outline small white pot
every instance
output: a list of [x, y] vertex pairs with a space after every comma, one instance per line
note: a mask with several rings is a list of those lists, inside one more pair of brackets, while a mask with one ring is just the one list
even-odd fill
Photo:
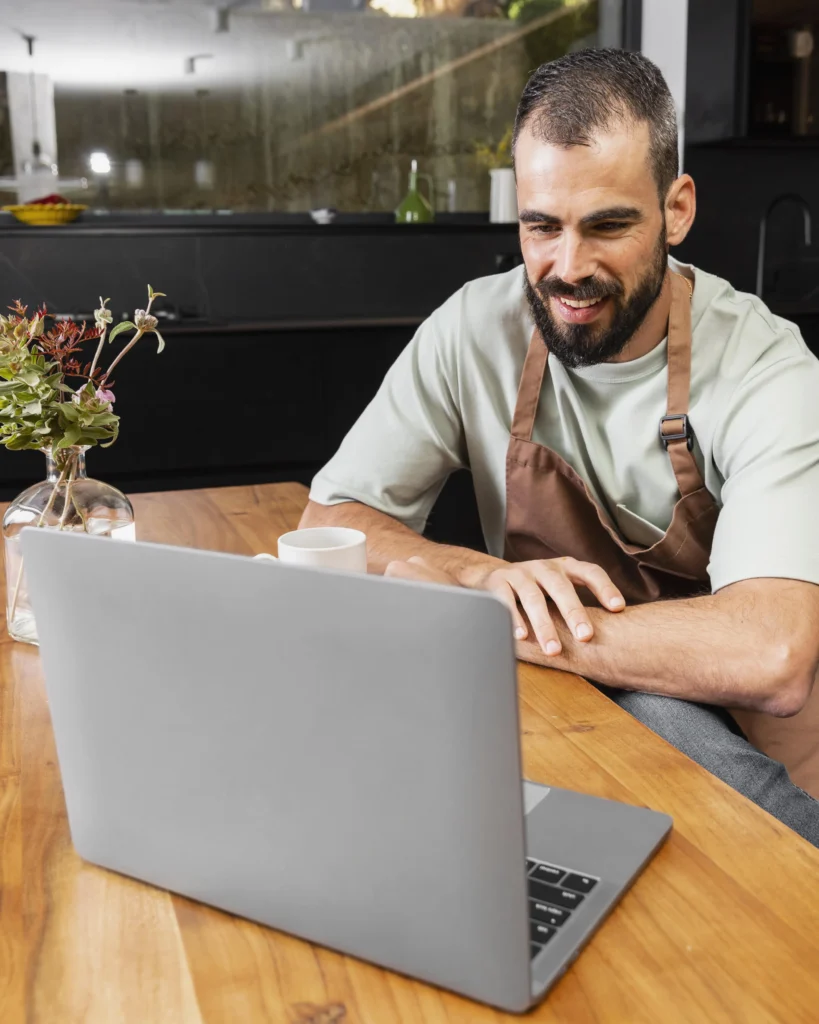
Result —
[[518, 212], [515, 177], [513, 168], [497, 168], [489, 171], [491, 181], [490, 198], [490, 222], [495, 223], [512, 223], [518, 221]]

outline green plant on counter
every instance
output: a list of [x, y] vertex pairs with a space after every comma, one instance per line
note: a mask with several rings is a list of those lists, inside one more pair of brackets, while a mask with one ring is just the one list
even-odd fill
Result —
[[[162, 352], [164, 341], [157, 330], [158, 320], [151, 312], [153, 301], [164, 293], [153, 291], [149, 284], [147, 309], [135, 311], [134, 321], [123, 321], [107, 333], [114, 316], [106, 306], [109, 300], [100, 298], [100, 308], [95, 310], [95, 327], [88, 329], [69, 320], [59, 320], [46, 331], [47, 310], [44, 306], [28, 317], [27, 308], [18, 301], [11, 309], [11, 315], [0, 317], [0, 442], [11, 450], [48, 450], [59, 464], [61, 450], [75, 447], [110, 446], [118, 437], [119, 417], [113, 412], [112, 371], [145, 334], [155, 334]], [[98, 365], [106, 342], [131, 329], [135, 331], [105, 371]], [[83, 344], [96, 340], [97, 346], [93, 360], [83, 366], [79, 358]]]
[[512, 144], [513, 126], [510, 125], [507, 129], [499, 142], [494, 146], [489, 143], [480, 142], [475, 144], [475, 153], [479, 163], [488, 170], [511, 167], [513, 166], [512, 151]]
[[512, 0], [508, 4], [506, 12], [508, 18], [521, 24], [527, 23], [561, 8], [576, 6], [571, 0]]

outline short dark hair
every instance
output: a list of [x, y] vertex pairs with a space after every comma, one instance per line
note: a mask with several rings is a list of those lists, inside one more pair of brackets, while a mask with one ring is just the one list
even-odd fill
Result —
[[589, 145], [595, 133], [629, 122], [647, 122], [649, 130], [651, 163], [661, 203], [679, 172], [677, 121], [673, 100], [662, 73], [652, 61], [638, 53], [614, 49], [589, 49], [571, 53], [540, 66], [530, 77], [522, 93], [517, 110], [513, 138], [513, 149], [522, 130], [530, 126], [536, 138], [551, 144], [567, 146]]

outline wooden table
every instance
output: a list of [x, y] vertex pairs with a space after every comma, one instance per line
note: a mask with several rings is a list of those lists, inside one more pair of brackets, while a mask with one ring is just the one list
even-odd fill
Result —
[[[256, 1022], [315, 1024], [464, 1024], [515, 1019], [449, 994], [83, 863], [72, 850], [37, 650], [5, 639], [0, 645], [0, 1023], [5, 1024], [250, 1024]], [[581, 957], [530, 1019], [565, 1024], [634, 1023], [819, 1022], [819, 852], [680, 754], [575, 676], [521, 665], [520, 690], [525, 768], [528, 778], [668, 811], [676, 820], [672, 836]], [[139, 538], [246, 554], [273, 549], [278, 535], [296, 526], [307, 495], [303, 486], [289, 484], [135, 496]]]

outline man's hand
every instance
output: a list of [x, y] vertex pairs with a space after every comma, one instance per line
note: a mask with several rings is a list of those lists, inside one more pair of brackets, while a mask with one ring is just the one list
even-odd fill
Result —
[[546, 600], [552, 601], [575, 639], [586, 644], [595, 633], [592, 622], [575, 589], [576, 585], [585, 586], [607, 611], [618, 612], [625, 608], [625, 600], [601, 566], [567, 557], [555, 559], [512, 563], [504, 567], [487, 569], [472, 567], [463, 572], [461, 579], [463, 585], [492, 592], [504, 601], [512, 612], [516, 640], [525, 640], [529, 635], [529, 624], [545, 654], [555, 657], [561, 653], [562, 645]]
[[472, 567], [460, 573], [458, 578], [431, 565], [421, 557], [415, 556], [406, 561], [394, 561], [388, 565], [385, 574], [393, 577], [464, 586], [492, 592], [506, 603], [512, 613], [516, 639], [525, 640], [529, 635], [529, 623], [544, 653], [553, 658], [561, 653], [562, 646], [546, 600], [551, 599], [573, 635], [579, 642], [587, 642], [595, 635], [591, 620], [575, 589], [575, 584], [587, 587], [605, 609], [615, 612], [622, 611], [625, 606], [623, 597], [604, 570], [599, 566], [569, 558], [512, 563], [499, 567]]

